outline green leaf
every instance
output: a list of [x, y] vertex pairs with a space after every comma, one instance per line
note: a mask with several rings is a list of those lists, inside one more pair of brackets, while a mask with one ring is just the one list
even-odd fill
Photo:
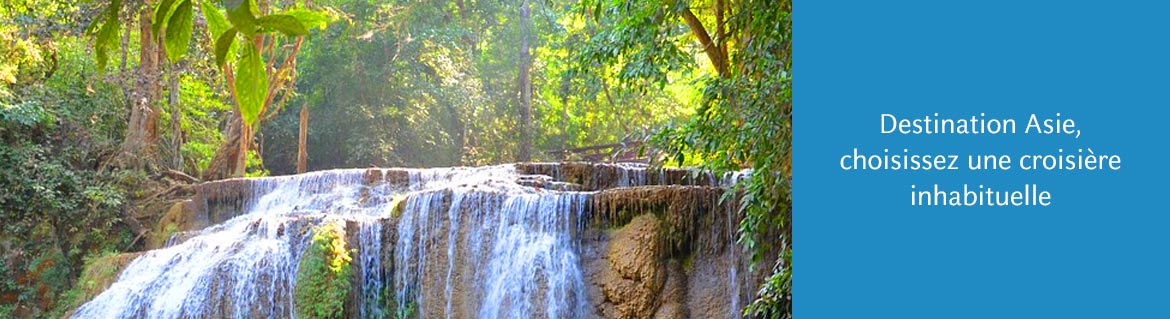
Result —
[[291, 15], [281, 14], [273, 14], [260, 17], [257, 20], [257, 24], [262, 27], [279, 31], [290, 36], [300, 36], [307, 35], [308, 31], [302, 23], [295, 17]]
[[95, 42], [95, 51], [97, 66], [99, 71], [104, 71], [108, 61], [109, 43], [113, 41], [112, 39], [117, 32], [117, 27], [116, 23], [110, 23], [106, 22], [101, 28], [97, 35]]
[[98, 69], [100, 71], [104, 71], [108, 61], [108, 53], [110, 48], [117, 40], [118, 31], [120, 23], [119, 20], [119, 12], [121, 8], [121, 0], [112, 0], [106, 11], [106, 18], [97, 35], [94, 46]]
[[174, 2], [177, 0], [164, 0], [156, 7], [151, 26], [151, 33], [157, 37], [161, 29], [167, 25], [170, 16], [174, 10]]
[[220, 12], [209, 0], [204, 0], [201, 4], [201, 9], [206, 21], [213, 40], [218, 38], [231, 27], [222, 12]]
[[95, 17], [86, 27], [84, 33], [87, 36], [96, 34], [103, 24], [101, 23], [106, 20], [101, 17]]
[[191, 37], [193, 30], [193, 8], [192, 0], [181, 0], [182, 2], [178, 4], [168, 22], [166, 29], [165, 46], [167, 54], [171, 62], [176, 62], [186, 53]]
[[246, 36], [250, 37], [256, 33], [256, 19], [251, 10], [252, 4], [252, 0], [243, 0], [237, 5], [228, 4], [228, 20], [237, 28], [238, 32], [242, 33]]
[[593, 13], [594, 22], [598, 22], [600, 21], [602, 6], [602, 1], [597, 1], [594, 8]]
[[304, 9], [293, 9], [283, 12], [282, 14], [295, 17], [305, 28], [310, 29], [314, 28], [323, 29], [334, 19], [322, 12]]
[[225, 63], [229, 62], [229, 58], [233, 57], [228, 54], [236, 51], [231, 49], [234, 47], [235, 40], [237, 33], [237, 29], [233, 27], [229, 29], [219, 36], [215, 43], [215, 55], [217, 66], [222, 68]]
[[252, 126], [257, 122], [260, 112], [267, 94], [268, 80], [263, 61], [257, 48], [250, 42], [246, 42], [242, 56], [236, 65], [235, 77], [235, 95], [239, 109], [245, 125]]
[[221, 0], [221, 2], [229, 11], [235, 9], [243, 3], [243, 0]]

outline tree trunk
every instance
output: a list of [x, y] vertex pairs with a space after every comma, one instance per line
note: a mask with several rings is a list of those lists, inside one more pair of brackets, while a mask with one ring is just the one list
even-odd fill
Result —
[[727, 10], [725, 0], [716, 0], [714, 7], [714, 11], [716, 19], [716, 33], [714, 41], [719, 50], [719, 52], [724, 59], [729, 59], [726, 36], [727, 29], [725, 23], [725, 10]]
[[157, 39], [151, 32], [151, 17], [148, 10], [144, 10], [140, 15], [139, 21], [140, 29], [140, 60], [135, 90], [131, 104], [131, 111], [125, 139], [121, 146], [121, 161], [122, 165], [133, 167], [141, 167], [147, 163], [148, 159], [153, 158], [154, 148], [158, 136], [157, 127], [158, 113], [157, 105], [161, 92], [159, 65], [160, 58], [165, 55], [158, 44]]
[[238, 116], [232, 116], [227, 125], [224, 142], [218, 147], [213, 158], [209, 164], [208, 168], [202, 174], [201, 179], [206, 181], [223, 179], [231, 177], [235, 171], [238, 164], [238, 160], [240, 147], [242, 119]]
[[240, 133], [238, 141], [239, 150], [236, 155], [235, 162], [232, 172], [232, 176], [237, 177], [241, 177], [245, 176], [247, 163], [248, 151], [251, 147], [252, 141], [254, 137], [253, 127], [245, 124], [241, 118]]
[[446, 107], [446, 111], [449, 117], [448, 131], [452, 139], [449, 152], [451, 161], [446, 164], [453, 166], [461, 166], [463, 163], [463, 158], [465, 143], [465, 125], [462, 119], [462, 113], [458, 104], [454, 103], [448, 102]]
[[298, 145], [297, 166], [296, 170], [297, 174], [307, 172], [307, 135], [309, 115], [307, 104], [306, 104], [301, 107], [299, 124]]
[[531, 104], [532, 96], [532, 85], [530, 75], [531, 64], [530, 51], [530, 29], [531, 25], [530, 12], [530, 5], [528, 0], [524, 0], [520, 10], [520, 22], [522, 31], [520, 43], [520, 64], [519, 75], [520, 97], [519, 124], [520, 145], [517, 160], [523, 162], [531, 161], [532, 135], [532, 128], [531, 117], [532, 108]]

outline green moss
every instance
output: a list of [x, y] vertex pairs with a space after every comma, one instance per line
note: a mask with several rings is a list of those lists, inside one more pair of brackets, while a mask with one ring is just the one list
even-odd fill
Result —
[[54, 317], [63, 317], [68, 311], [72, 311], [102, 292], [115, 281], [123, 268], [139, 255], [139, 253], [105, 253], [85, 258], [85, 264], [80, 277], [73, 287], [61, 295], [54, 310]]
[[152, 242], [157, 243], [160, 247], [166, 243], [171, 237], [174, 234], [178, 231], [177, 225], [173, 224], [166, 224], [162, 230], [162, 231], [152, 234]]
[[395, 313], [395, 318], [402, 319], [409, 318], [413, 318], [417, 317], [417, 302], [413, 301], [408, 302], [405, 306], [398, 309]]
[[301, 259], [294, 290], [294, 300], [296, 313], [299, 318], [346, 318], [345, 305], [353, 288], [350, 279], [352, 258], [346, 247], [344, 228], [336, 223], [328, 223], [313, 228], [312, 243]]
[[391, 217], [396, 219], [401, 217], [402, 212], [404, 204], [403, 203], [405, 196], [403, 195], [394, 195], [391, 199], [389, 206], [390, 210], [389, 214]]
[[690, 254], [690, 255], [685, 256], [682, 261], [682, 267], [683, 269], [688, 271], [692, 269], [694, 265], [695, 260], [695, 256], [694, 254]]

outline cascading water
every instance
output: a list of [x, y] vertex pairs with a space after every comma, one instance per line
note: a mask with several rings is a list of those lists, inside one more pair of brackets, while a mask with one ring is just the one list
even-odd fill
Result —
[[[294, 292], [299, 262], [311, 240], [313, 227], [327, 222], [344, 224], [350, 247], [355, 249], [352, 299], [348, 304], [350, 315], [362, 318], [533, 318], [574, 318], [593, 317], [581, 260], [582, 232], [587, 227], [593, 192], [550, 182], [532, 186], [513, 164], [478, 168], [335, 170], [292, 176], [256, 179], [236, 215], [219, 224], [169, 240], [165, 248], [148, 251], [125, 267], [114, 284], [74, 312], [74, 318], [295, 318]], [[620, 167], [611, 184], [618, 186], [642, 185], [651, 182], [666, 184], [664, 174], [648, 178], [643, 167]], [[733, 282], [729, 301], [738, 304], [739, 292], [736, 269], [727, 272]]]
[[382, 222], [364, 222], [360, 224], [359, 236], [360, 240], [359, 244], [358, 259], [360, 263], [359, 271], [360, 289], [360, 296], [358, 310], [361, 318], [383, 318], [387, 315], [380, 306], [384, 301], [383, 295], [385, 280], [385, 274], [382, 267], [381, 259], [382, 245]]
[[431, 190], [415, 193], [406, 199], [397, 230], [395, 265], [396, 313], [405, 316], [461, 318], [477, 316], [487, 318], [567, 317], [584, 311], [583, 283], [572, 236], [589, 198], [583, 193], [540, 190], [515, 184], [513, 176], [506, 179], [461, 180], [461, 184], [438, 190]]

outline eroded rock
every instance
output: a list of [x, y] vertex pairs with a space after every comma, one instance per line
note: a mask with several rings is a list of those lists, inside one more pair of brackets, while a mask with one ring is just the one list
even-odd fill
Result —
[[634, 218], [631, 222], [617, 231], [608, 246], [604, 264], [594, 278], [604, 297], [604, 301], [613, 306], [603, 306], [606, 318], [649, 318], [657, 308], [656, 301], [664, 283], [667, 275], [658, 246], [654, 244], [660, 240], [661, 223], [654, 215], [645, 214]]

